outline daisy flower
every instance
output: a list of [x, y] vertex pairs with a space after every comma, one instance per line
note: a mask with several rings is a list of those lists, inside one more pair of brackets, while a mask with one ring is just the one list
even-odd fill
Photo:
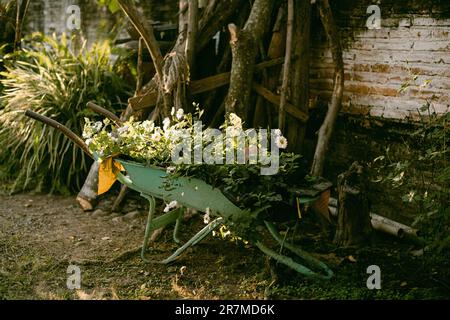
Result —
[[278, 148], [283, 149], [287, 148], [288, 142], [286, 138], [282, 136], [277, 136], [275, 140], [275, 142]]

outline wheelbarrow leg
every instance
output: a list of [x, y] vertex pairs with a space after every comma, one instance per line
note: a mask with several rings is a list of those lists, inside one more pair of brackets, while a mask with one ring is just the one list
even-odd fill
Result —
[[180, 225], [182, 221], [183, 216], [183, 212], [184, 212], [183, 208], [179, 208], [179, 215], [176, 221], [173, 233], [173, 239], [175, 243], [180, 244], [181, 242], [178, 237], [179, 233]]
[[155, 198], [152, 196], [144, 194], [140, 195], [145, 198], [149, 201], [149, 209], [147, 221], [144, 238], [143, 245], [141, 251], [141, 257], [144, 262], [148, 263], [152, 262], [151, 261], [145, 258], [145, 254], [152, 229], [152, 222], [155, 210]]
[[177, 250], [169, 257], [162, 261], [160, 262], [163, 264], [167, 264], [177, 259], [180, 254], [182, 253], [188, 248], [198, 243], [203, 239], [210, 233], [215, 229], [222, 224], [223, 220], [222, 218], [217, 218], [211, 222], [201, 230], [188, 241], [181, 247]]
[[300, 273], [306, 276], [324, 279], [329, 279], [333, 276], [333, 272], [326, 264], [315, 258], [311, 255], [298, 247], [287, 242], [284, 242], [273, 223], [265, 221], [265, 224], [269, 232], [272, 236], [279, 244], [306, 261], [311, 265], [315, 266], [318, 269], [322, 270], [323, 273], [320, 273], [313, 271], [305, 266], [296, 262], [291, 258], [278, 253], [268, 248], [258, 241], [256, 244], [259, 249], [277, 261], [290, 267]]

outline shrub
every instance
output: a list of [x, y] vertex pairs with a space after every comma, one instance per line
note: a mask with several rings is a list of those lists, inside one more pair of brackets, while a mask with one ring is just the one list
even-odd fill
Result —
[[123, 106], [121, 102], [128, 93], [128, 88], [114, 71], [114, 67], [111, 61], [111, 48], [108, 42], [97, 43], [87, 50], [84, 41], [79, 50], [70, 49], [77, 42], [63, 34], [59, 41], [55, 36], [49, 37], [38, 34], [34, 34], [24, 40], [24, 49], [8, 59], [6, 66], [6, 71], [2, 73], [4, 90], [0, 107], [0, 140], [2, 144], [0, 154], [0, 164], [3, 169], [3, 178], [7, 177], [15, 180], [10, 191], [23, 190], [27, 188], [48, 189], [59, 192], [66, 192], [79, 187], [89, 166], [89, 158], [60, 132], [24, 116], [25, 110], [29, 109], [52, 118], [68, 127], [81, 136], [85, 116], [96, 117], [85, 107], [88, 101], [93, 100], [108, 109], [117, 111]]

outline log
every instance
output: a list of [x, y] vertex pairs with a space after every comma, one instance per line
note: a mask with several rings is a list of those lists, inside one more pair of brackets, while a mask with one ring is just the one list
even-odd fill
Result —
[[369, 203], [365, 187], [366, 183], [364, 168], [355, 161], [347, 171], [339, 175], [337, 181], [337, 186], [339, 198], [338, 221], [337, 229], [335, 235], [334, 242], [340, 246], [345, 246], [366, 244], [370, 238], [372, 233], [372, 229], [369, 212]]
[[98, 174], [99, 164], [95, 160], [91, 167], [85, 182], [77, 195], [76, 199], [79, 204], [84, 211], [92, 211], [96, 204], [97, 200], [98, 178]]

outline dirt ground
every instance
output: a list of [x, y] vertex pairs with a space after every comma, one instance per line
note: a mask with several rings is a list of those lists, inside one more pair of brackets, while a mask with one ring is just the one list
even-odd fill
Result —
[[[323, 244], [323, 240], [312, 234], [304, 234], [304, 244], [332, 267], [337, 276], [331, 282], [311, 282], [282, 267], [277, 267], [277, 282], [272, 284], [273, 275], [264, 256], [254, 248], [210, 237], [195, 247], [190, 249], [178, 260], [170, 265], [146, 264], [139, 258], [139, 248], [142, 242], [146, 215], [144, 204], [136, 199], [129, 200], [123, 210], [126, 214], [108, 213], [107, 208], [111, 206], [111, 199], [104, 199], [99, 206], [100, 210], [88, 213], [82, 211], [78, 206], [74, 197], [22, 194], [10, 196], [0, 193], [0, 299], [262, 299], [266, 297], [278, 299], [359, 299], [446, 298], [450, 297], [449, 264], [432, 266], [410, 247], [401, 247], [389, 240], [384, 248], [371, 248], [360, 251], [350, 249], [342, 251]], [[171, 254], [177, 247], [173, 241], [169, 227], [148, 253], [152, 259], [160, 260]], [[366, 270], [368, 264], [379, 264], [382, 270], [389, 270], [383, 278], [383, 290], [368, 290], [365, 282], [368, 276]], [[71, 290], [66, 287], [68, 265], [78, 265], [81, 271], [81, 290]], [[200, 217], [193, 217], [182, 227], [181, 240], [185, 241], [204, 224]]]

